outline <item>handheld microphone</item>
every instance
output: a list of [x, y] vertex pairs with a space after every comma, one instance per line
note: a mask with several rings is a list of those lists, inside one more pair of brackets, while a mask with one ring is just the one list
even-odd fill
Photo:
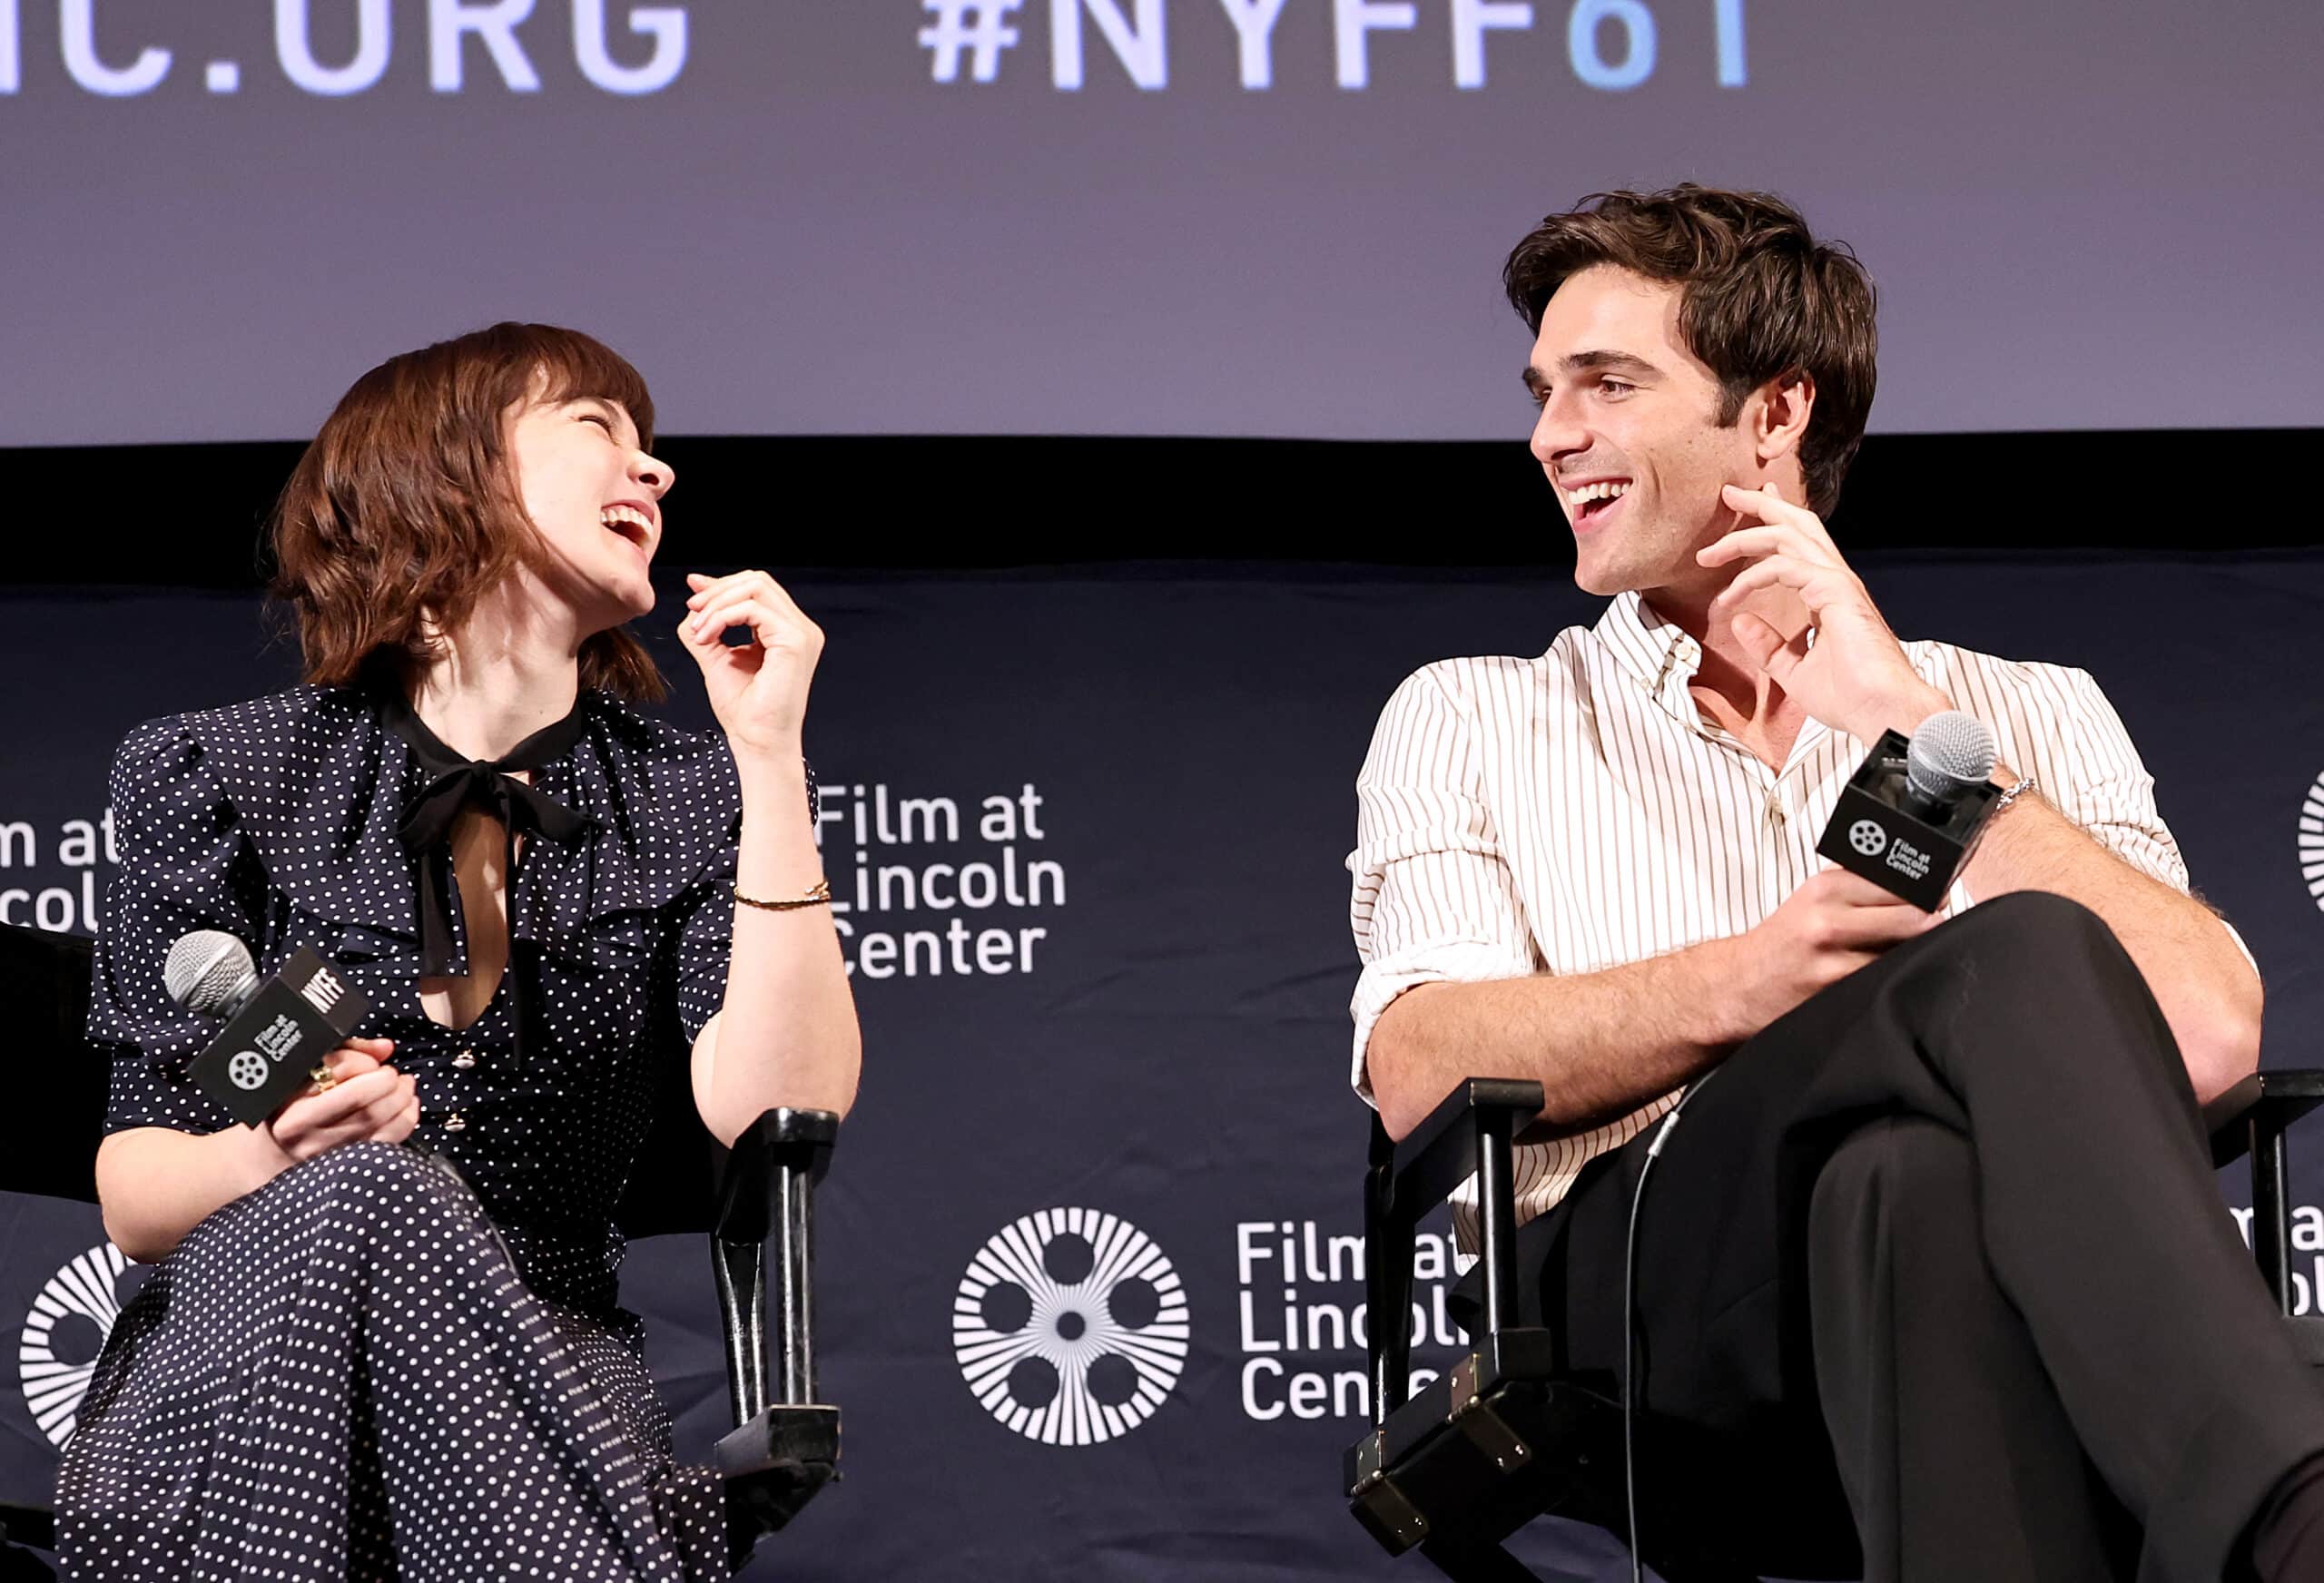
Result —
[[261, 982], [244, 942], [223, 931], [200, 930], [184, 935], [171, 949], [163, 970], [164, 986], [172, 999], [186, 1011], [225, 1021], [225, 1027], [188, 1067], [197, 1085], [247, 1126], [262, 1123], [311, 1079], [313, 1068], [349, 1037], [368, 1008], [368, 1001], [310, 949], [299, 948], [275, 977]]
[[1925, 720], [1909, 741], [1893, 730], [1886, 733], [1843, 791], [1817, 851], [1925, 910], [1936, 911], [1980, 836], [1999, 789], [1989, 782], [1997, 756], [1993, 732], [1983, 722], [1964, 712], [1947, 710]]
[[1939, 823], [1949, 808], [1990, 778], [1998, 755], [1993, 732], [1981, 721], [1964, 711], [1947, 711], [1930, 716], [1913, 734], [1906, 752], [1905, 804], [1923, 820]]

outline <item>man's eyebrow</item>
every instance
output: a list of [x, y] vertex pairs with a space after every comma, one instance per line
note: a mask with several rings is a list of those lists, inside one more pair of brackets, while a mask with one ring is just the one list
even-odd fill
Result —
[[[1610, 370], [1642, 378], [1657, 375], [1661, 371], [1646, 359], [1627, 352], [1592, 349], [1569, 354], [1559, 360], [1559, 370], [1568, 376], [1592, 370]], [[1538, 366], [1530, 365], [1523, 370], [1521, 378], [1529, 388], [1537, 391], [1548, 387], [1552, 381]]]
[[1611, 350], [1588, 350], [1569, 355], [1561, 360], [1561, 369], [1569, 374], [1593, 369], [1610, 369], [1641, 375], [1650, 375], [1659, 371], [1649, 361], [1633, 354]]

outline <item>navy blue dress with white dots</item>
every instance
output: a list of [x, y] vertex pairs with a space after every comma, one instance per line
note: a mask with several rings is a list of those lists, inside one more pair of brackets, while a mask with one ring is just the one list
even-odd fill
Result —
[[[234, 1124], [185, 1074], [218, 1025], [179, 1010], [165, 995], [161, 967], [172, 942], [193, 929], [226, 929], [249, 942], [263, 974], [304, 945], [338, 965], [371, 1004], [359, 1033], [395, 1039], [394, 1064], [415, 1077], [423, 1111], [412, 1148], [368, 1143], [331, 1149], [217, 1211], [191, 1231], [124, 1311], [101, 1358], [59, 1475], [60, 1545], [70, 1577], [87, 1579], [696, 1578], [728, 1574], [723, 1498], [714, 1473], [674, 1465], [669, 1419], [643, 1366], [638, 1322], [615, 1304], [621, 1244], [611, 1217], [646, 1126], [657, 1063], [680, 1062], [724, 996], [741, 802], [725, 744], [646, 720], [605, 693], [582, 694], [578, 738], [532, 780], [586, 825], [562, 841], [529, 836], [509, 890], [509, 967], [482, 1018], [455, 1031], [422, 1013], [416, 867], [397, 839], [399, 810], [421, 788], [422, 770], [359, 692], [305, 687], [235, 706], [146, 723], [124, 741], [110, 778], [120, 860], [97, 949], [89, 1033], [113, 1051], [107, 1131], [157, 1126], [201, 1135]], [[453, 906], [455, 972], [467, 966]]]

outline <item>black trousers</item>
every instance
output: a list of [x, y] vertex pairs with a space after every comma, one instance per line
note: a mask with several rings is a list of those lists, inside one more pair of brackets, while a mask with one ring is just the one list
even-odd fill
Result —
[[[1984, 903], [1813, 998], [1740, 1047], [1690, 1098], [1647, 1185], [1638, 1248], [1641, 1523], [1651, 1555], [1658, 1524], [1710, 1535], [1752, 1568], [1789, 1578], [1863, 1576], [1871, 1583], [2063, 1583], [2135, 1577], [2142, 1583], [2215, 1583], [2264, 1496], [2290, 1467], [2324, 1449], [2324, 1400], [2221, 1202], [2191, 1090], [2172, 1036], [2139, 972], [2101, 919], [2061, 897], [2025, 892]], [[1527, 1317], [1557, 1332], [1573, 1370], [1621, 1369], [1624, 1235], [1651, 1133], [1590, 1165], [1564, 1202], [1520, 1233]]]

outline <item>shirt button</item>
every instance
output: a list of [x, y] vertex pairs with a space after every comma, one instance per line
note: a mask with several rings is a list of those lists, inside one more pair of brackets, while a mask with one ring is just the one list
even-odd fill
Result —
[[462, 1050], [456, 1055], [451, 1064], [456, 1069], [466, 1070], [473, 1068], [477, 1063], [477, 1058], [473, 1050]]
[[457, 1112], [447, 1118], [443, 1125], [445, 1132], [459, 1132], [465, 1130], [467, 1124], [463, 1116]]

